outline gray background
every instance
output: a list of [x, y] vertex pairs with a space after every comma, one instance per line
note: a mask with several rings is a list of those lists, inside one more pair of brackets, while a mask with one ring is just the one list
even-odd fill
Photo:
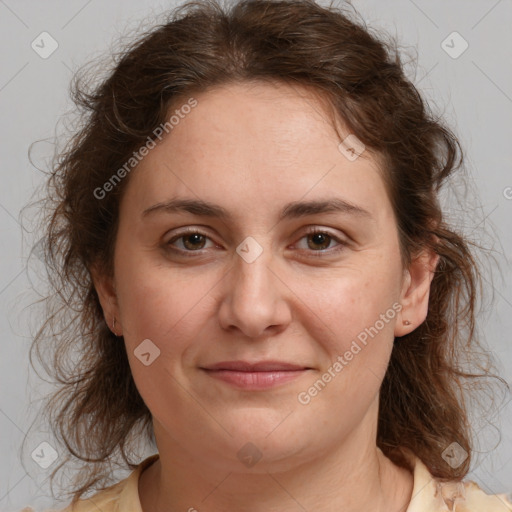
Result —
[[[18, 510], [29, 504], [38, 509], [52, 505], [47, 479], [50, 470], [39, 467], [29, 455], [42, 441], [51, 441], [50, 435], [37, 429], [30, 432], [24, 453], [20, 453], [20, 444], [38, 410], [38, 401], [50, 388], [29, 369], [28, 348], [37, 317], [27, 306], [44, 292], [40, 264], [35, 257], [28, 258], [31, 244], [39, 238], [30, 225], [31, 212], [27, 212], [22, 229], [20, 212], [42, 181], [42, 175], [28, 160], [27, 152], [31, 142], [42, 141], [33, 147], [34, 165], [43, 168], [53, 152], [52, 137], [65, 130], [63, 115], [72, 108], [67, 91], [72, 72], [95, 56], [107, 53], [112, 43], [122, 34], [133, 35], [143, 19], [152, 19], [175, 2], [130, 0], [80, 0], [44, 1], [0, 0], [0, 39], [2, 47], [0, 74], [1, 146], [0, 189], [0, 330], [2, 334], [0, 426], [0, 511]], [[512, 216], [511, 136], [512, 132], [512, 0], [460, 0], [396, 0], [384, 2], [376, 0], [355, 0], [354, 4], [370, 27], [387, 29], [414, 56], [414, 47], [419, 53], [418, 67], [408, 66], [410, 75], [437, 112], [441, 112], [459, 136], [466, 153], [470, 186], [466, 197], [456, 185], [443, 196], [449, 213], [459, 227], [493, 251], [496, 262], [486, 264], [487, 293], [494, 294], [494, 303], [483, 308], [480, 319], [484, 342], [494, 355], [500, 375], [512, 384], [512, 302], [511, 271], [512, 239], [510, 227]], [[479, 420], [477, 437], [482, 454], [476, 455], [470, 476], [489, 493], [512, 492], [512, 404], [508, 394], [496, 398], [496, 415], [488, 418], [497, 428]], [[58, 49], [46, 59], [41, 58], [30, 45], [44, 30], [58, 42]], [[464, 41], [449, 34], [458, 32], [469, 45], [466, 51], [454, 59]], [[119, 479], [128, 473], [119, 472]]]

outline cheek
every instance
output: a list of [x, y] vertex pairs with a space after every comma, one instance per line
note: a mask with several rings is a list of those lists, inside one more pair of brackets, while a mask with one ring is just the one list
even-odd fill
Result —
[[212, 273], [193, 271], [193, 269], [183, 270], [170, 269], [153, 263], [147, 259], [125, 255], [120, 260], [116, 272], [118, 298], [124, 337], [127, 348], [133, 351], [144, 339], [150, 339], [161, 351], [162, 356], [176, 355], [186, 349], [192, 339], [198, 336], [202, 318], [210, 314], [212, 294], [207, 293], [214, 289], [218, 276]]
[[322, 348], [325, 355], [318, 373], [301, 390], [298, 400], [300, 404], [313, 414], [327, 418], [325, 427], [337, 429], [337, 418], [343, 417], [346, 425], [360, 421], [377, 394], [387, 369], [394, 342], [394, 325], [401, 305], [396, 300], [396, 293], [388, 291], [395, 289], [392, 281], [389, 277], [380, 279], [363, 279], [355, 273], [350, 277], [333, 279], [328, 293], [312, 295], [308, 305], [315, 314], [310, 316], [308, 333]]
[[[309, 281], [302, 279], [298, 295], [304, 298], [303, 302], [312, 312], [310, 329], [316, 329], [318, 335], [314, 336], [318, 341], [327, 339], [331, 340], [327, 351], [332, 355], [333, 349], [339, 353], [349, 349], [352, 340], [358, 339], [364, 343], [366, 338], [392, 339], [395, 319], [400, 308], [398, 301], [397, 285], [391, 274], [380, 274], [380, 277], [374, 277], [378, 273], [368, 272], [362, 272], [358, 269], [349, 269], [344, 268], [339, 276], [333, 275], [326, 279], [323, 286], [317, 281], [313, 289]], [[321, 329], [322, 335], [318, 334]]]
[[173, 410], [180, 410], [181, 403], [186, 401], [186, 397], [182, 397], [182, 389], [178, 383], [183, 381], [184, 361], [189, 353], [194, 350], [194, 343], [201, 338], [199, 315], [209, 303], [204, 291], [196, 288], [197, 283], [179, 279], [175, 274], [167, 277], [163, 269], [154, 268], [144, 271], [139, 267], [138, 272], [132, 272], [122, 285], [118, 286], [123, 335], [131, 369], [136, 385], [145, 402], [152, 412], [158, 412], [163, 404], [172, 405]]

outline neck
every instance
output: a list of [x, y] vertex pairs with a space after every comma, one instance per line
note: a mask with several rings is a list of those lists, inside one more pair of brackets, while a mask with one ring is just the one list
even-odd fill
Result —
[[361, 429], [327, 453], [319, 453], [317, 458], [299, 463], [284, 471], [241, 472], [238, 467], [230, 471], [205, 461], [198, 461], [165, 434], [158, 423], [154, 421], [155, 435], [158, 442], [160, 458], [142, 473], [139, 482], [139, 494], [143, 512], [203, 511], [218, 512], [237, 508], [247, 512], [313, 510], [320, 512], [338, 511], [353, 512], [364, 510], [405, 512], [412, 497], [413, 477], [410, 472], [393, 464], [373, 442], [364, 441]]

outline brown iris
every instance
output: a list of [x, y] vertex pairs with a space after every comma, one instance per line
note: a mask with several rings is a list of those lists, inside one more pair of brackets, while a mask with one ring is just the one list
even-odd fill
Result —
[[316, 249], [326, 249], [329, 245], [331, 238], [328, 234], [322, 233], [316, 233], [314, 234], [308, 235], [308, 247], [312, 249], [315, 249], [315, 247], [311, 247], [310, 243], [310, 240], [313, 240], [313, 243], [319, 245], [323, 245], [326, 247], [316, 247]]

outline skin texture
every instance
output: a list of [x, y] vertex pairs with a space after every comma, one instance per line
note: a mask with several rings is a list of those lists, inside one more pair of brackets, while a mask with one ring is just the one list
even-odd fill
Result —
[[[426, 318], [430, 284], [438, 257], [426, 252], [419, 254], [408, 269], [402, 269], [395, 218], [375, 156], [367, 150], [353, 162], [338, 150], [339, 139], [320, 104], [305, 89], [282, 85], [239, 83], [216, 88], [195, 96], [199, 104], [133, 170], [120, 207], [120, 222], [116, 243], [113, 278], [95, 273], [94, 280], [109, 326], [115, 317], [115, 333], [123, 336], [136, 385], [152, 414], [160, 459], [143, 473], [138, 486], [143, 511], [222, 510], [266, 511], [405, 510], [412, 496], [412, 474], [392, 464], [376, 446], [379, 390], [395, 339], [415, 329]], [[227, 360], [280, 360], [310, 368], [294, 380], [267, 390], [245, 391], [213, 378], [200, 367]], [[307, 405], [298, 402], [298, 394], [308, 390], [351, 345], [358, 335], [391, 310], [394, 303], [403, 307], [368, 342]], [[279, 220], [280, 211], [290, 202], [341, 198], [368, 211], [369, 217], [340, 211]], [[173, 198], [202, 199], [227, 209], [232, 218], [222, 219], [189, 213], [160, 210], [143, 216], [142, 211]], [[245, 261], [235, 250], [247, 237], [253, 237], [263, 251], [252, 263]], [[133, 352], [147, 338], [160, 350], [160, 355], [146, 367]], [[236, 453], [249, 442], [263, 456], [252, 468], [242, 463]], [[205, 237], [177, 238], [189, 226]], [[330, 236], [320, 241], [307, 232], [308, 227]]]

